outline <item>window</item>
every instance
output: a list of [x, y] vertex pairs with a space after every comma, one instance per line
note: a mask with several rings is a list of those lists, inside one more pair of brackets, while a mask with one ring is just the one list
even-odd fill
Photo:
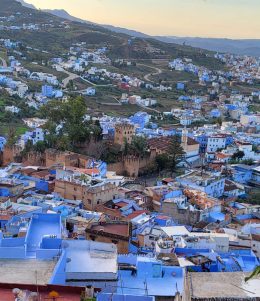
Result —
[[88, 204], [91, 204], [91, 200], [88, 200]]

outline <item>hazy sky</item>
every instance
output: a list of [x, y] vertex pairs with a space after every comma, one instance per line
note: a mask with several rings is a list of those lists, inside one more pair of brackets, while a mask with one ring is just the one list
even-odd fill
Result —
[[167, 35], [190, 36], [213, 37], [246, 38], [260, 38], [260, 0], [124, 0], [126, 1], [118, 0], [25, 0], [39, 8], [63, 8], [73, 15], [83, 19], [99, 23], [124, 27], [155, 35]]

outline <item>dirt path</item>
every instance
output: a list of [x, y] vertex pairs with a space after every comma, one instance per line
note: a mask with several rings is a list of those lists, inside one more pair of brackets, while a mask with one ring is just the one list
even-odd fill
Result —
[[144, 64], [139, 63], [136, 65], [147, 67], [155, 70], [156, 72], [146, 74], [145, 76], [144, 74], [144, 79], [149, 82], [153, 82], [150, 78], [150, 76], [157, 75], [161, 74], [163, 72], [162, 69], [161, 69], [157, 67], [152, 66]]

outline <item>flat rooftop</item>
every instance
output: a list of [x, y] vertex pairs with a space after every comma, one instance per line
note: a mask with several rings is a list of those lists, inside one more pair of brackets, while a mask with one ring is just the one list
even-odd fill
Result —
[[117, 248], [112, 244], [80, 240], [69, 240], [65, 242], [66, 246], [66, 252], [67, 256], [70, 260], [66, 263], [66, 271], [67, 279], [79, 280], [96, 279], [117, 279]]
[[[169, 297], [175, 296], [177, 289], [179, 292], [183, 292], [183, 276], [180, 270], [182, 268], [178, 267], [164, 266], [164, 277], [158, 278], [152, 277], [148, 270], [147, 273], [139, 276], [139, 271], [133, 276], [131, 271], [125, 271], [123, 270], [119, 272], [120, 276], [119, 277], [117, 292], [121, 294], [131, 295], [132, 294], [136, 295], [149, 296], [164, 296]], [[175, 272], [178, 270], [180, 272]]]
[[236, 298], [247, 299], [255, 297], [260, 297], [260, 277], [250, 280], [246, 284], [244, 280], [248, 274], [240, 272], [234, 272], [232, 273], [190, 273], [191, 288], [191, 294], [192, 298], [225, 298]]
[[210, 180], [214, 180], [220, 178], [222, 178], [221, 177], [208, 172], [203, 171], [203, 172], [196, 170], [191, 172], [180, 176], [179, 179], [184, 179], [188, 180], [192, 182], [201, 181]]
[[43, 260], [29, 259], [31, 260], [7, 259], [0, 259], [0, 283], [19, 284], [30, 284], [35, 285], [36, 283], [39, 285], [44, 285], [48, 284], [51, 277], [53, 273], [56, 263], [55, 261]]

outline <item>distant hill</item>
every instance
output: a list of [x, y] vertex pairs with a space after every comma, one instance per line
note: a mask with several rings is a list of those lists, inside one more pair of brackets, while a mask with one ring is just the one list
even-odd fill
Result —
[[93, 24], [95, 23], [85, 20], [83, 20], [79, 18], [73, 16], [69, 14], [66, 10], [62, 9], [52, 9], [54, 10], [49, 9], [45, 9], [44, 11], [54, 15], [61, 18], [76, 22], [84, 23], [89, 24]]
[[[139, 38], [154, 38], [167, 43], [173, 43], [181, 45], [185, 44], [193, 47], [200, 48], [212, 51], [219, 52], [227, 52], [241, 55], [245, 55], [260, 56], [260, 40], [255, 39], [244, 39], [240, 40], [211, 38], [189, 37], [162, 36], [150, 36], [141, 32], [133, 30], [115, 26], [102, 24], [101, 26], [114, 32], [120, 33], [128, 35]], [[48, 10], [48, 12], [57, 16], [73, 21], [77, 21], [82, 23], [86, 23], [90, 24], [91, 22], [74, 17], [64, 10]]]
[[214, 38], [184, 37], [162, 36], [158, 36], [154, 38], [156, 38], [163, 42], [179, 44], [181, 45], [185, 44], [190, 46], [195, 47], [201, 48], [213, 51], [224, 52], [228, 52], [241, 55], [245, 55], [260, 56], [260, 39], [244, 39], [240, 40], [226, 39]]
[[[31, 61], [35, 61], [47, 60], [52, 57], [57, 56], [63, 56], [73, 44], [81, 42], [86, 42], [89, 48], [108, 47], [108, 56], [112, 59], [147, 59], [145, 60], [159, 59], [170, 60], [179, 57], [188, 57], [193, 59], [194, 63], [203, 66], [216, 69], [222, 69], [223, 65], [213, 57], [213, 53], [211, 52], [188, 46], [179, 45], [174, 43], [166, 43], [145, 35], [133, 38], [137, 33], [130, 30], [130, 35], [117, 28], [117, 32], [111, 30], [99, 25], [70, 16], [65, 10], [46, 11], [28, 7], [26, 3], [14, 0], [0, 0], [0, 16], [6, 16], [15, 15], [14, 25], [21, 26], [25, 23], [39, 24], [42, 29], [38, 31], [29, 31], [9, 30], [1, 31], [1, 38], [9, 38], [9, 39], [22, 42], [26, 46], [45, 51], [26, 51]], [[52, 25], [46, 28], [46, 24]], [[66, 24], [63, 23], [66, 19]]]
[[[46, 12], [61, 18], [71, 21], [88, 24], [97, 25], [117, 33], [123, 34], [138, 38], [153, 38], [166, 43], [170, 43], [190, 46], [207, 50], [217, 52], [227, 52], [241, 55], [245, 55], [260, 56], [260, 39], [241, 39], [241, 40], [214, 38], [187, 37], [165, 36], [150, 36], [144, 33], [137, 31], [125, 28], [110, 25], [98, 24], [85, 20], [75, 17], [71, 15], [66, 11], [62, 9], [56, 9], [52, 10], [43, 10]], [[29, 4], [23, 0], [16, 0], [26, 7], [36, 9], [33, 5]]]
[[103, 24], [99, 24], [86, 20], [81, 19], [71, 15], [65, 10], [63, 9], [52, 9], [54, 10], [49, 9], [45, 9], [44, 11], [59, 17], [63, 18], [67, 20], [83, 23], [89, 24], [93, 24], [101, 26], [105, 28], [114, 32], [120, 33], [128, 35], [135, 37], [142, 38], [151, 38], [151, 36], [145, 34], [137, 31], [124, 28], [118, 27], [111, 25]]
[[101, 26], [106, 28], [112, 31], [119, 33], [127, 34], [128, 35], [139, 38], [152, 38], [152, 36], [150, 36], [141, 32], [129, 29], [118, 27], [111, 25], [104, 25], [102, 24]]

